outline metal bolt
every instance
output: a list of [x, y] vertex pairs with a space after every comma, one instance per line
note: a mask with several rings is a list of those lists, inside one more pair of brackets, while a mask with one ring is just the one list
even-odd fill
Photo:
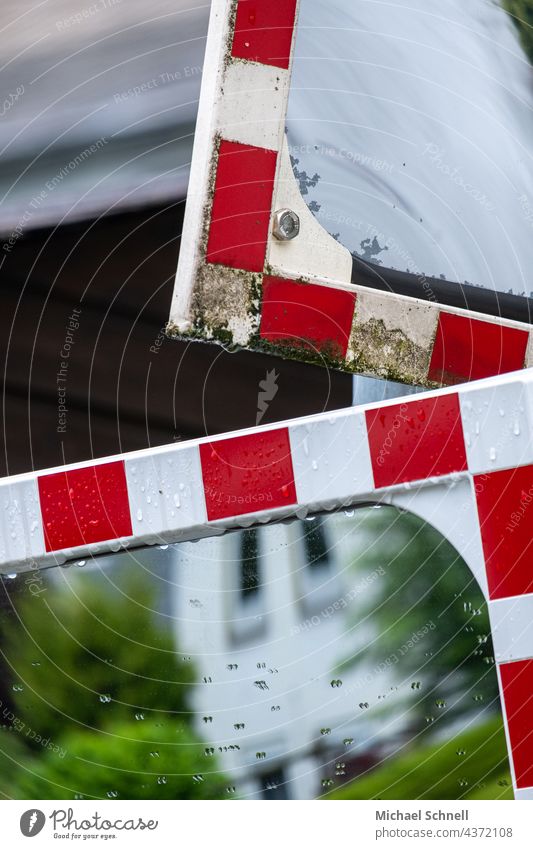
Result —
[[286, 241], [292, 240], [299, 234], [300, 228], [300, 220], [298, 215], [290, 209], [282, 209], [275, 212], [274, 215], [272, 231], [275, 238], [279, 240]]

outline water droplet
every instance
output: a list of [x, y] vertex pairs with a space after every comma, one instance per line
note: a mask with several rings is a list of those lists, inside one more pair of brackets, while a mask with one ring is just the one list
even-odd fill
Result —
[[108, 694], [101, 694], [99, 697], [99, 701], [102, 703], [106, 704], [111, 702], [111, 696]]
[[320, 731], [321, 735], [325, 736], [331, 734], [331, 728], [327, 727], [323, 727], [325, 728], [321, 728]]
[[167, 779], [166, 776], [159, 776], [157, 779], [157, 784], [159, 785], [163, 785], [167, 783]]
[[24, 688], [23, 687], [22, 685], [18, 685], [18, 684], [12, 686], [12, 690], [15, 692], [22, 692]]
[[84, 567], [86, 565], [86, 561], [85, 560], [81, 560], [77, 562], [77, 566], [80, 567]]
[[135, 716], [135, 720], [140, 721], [144, 720], [144, 714], [142, 713], [136, 713]]
[[343, 743], [346, 746], [348, 746], [352, 744], [354, 740], [353, 739], [352, 737], [346, 737], [348, 738], [344, 738]]
[[142, 521], [143, 517], [143, 514], [142, 509], [139, 508], [137, 511], [136, 516], [138, 521]]
[[194, 776], [193, 774], [193, 781], [197, 783], [200, 783], [204, 781], [204, 779], [203, 775], [199, 774], [195, 774]]
[[118, 791], [114, 790], [110, 790], [106, 794], [108, 798], [117, 798], [119, 794], [118, 795]]

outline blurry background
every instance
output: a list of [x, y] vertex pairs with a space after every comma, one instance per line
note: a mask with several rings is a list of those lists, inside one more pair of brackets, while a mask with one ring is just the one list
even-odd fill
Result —
[[[0, 793], [14, 798], [307, 798], [317, 796], [355, 798], [509, 798], [510, 784], [486, 609], [479, 589], [451, 546], [414, 516], [371, 508], [226, 535], [221, 539], [114, 556], [28, 576], [3, 576], [1, 603], [1, 714]], [[351, 377], [251, 353], [166, 341], [163, 335], [175, 275], [209, 9], [190, 0], [125, 0], [4, 2], [0, 46], [3, 101], [0, 105], [0, 258], [4, 439], [1, 474], [9, 474], [256, 424], [260, 384], [274, 368], [277, 389], [263, 422], [350, 405], [353, 389]], [[374, 168], [378, 151], [355, 107], [350, 107], [350, 158], [322, 153], [317, 166], [314, 146], [339, 148], [338, 126], [320, 116], [320, 133], [311, 128], [320, 108], [336, 108], [329, 97], [308, 97], [309, 57], [320, 88], [335, 86], [339, 76], [326, 74], [332, 41], [320, 33], [337, 7], [302, 0], [302, 37], [289, 116], [289, 137], [306, 197], [325, 225], [357, 253], [401, 268], [396, 253], [408, 252], [410, 271], [422, 262], [413, 249], [421, 244], [416, 212], [392, 211], [386, 167]], [[475, 8], [499, 21], [507, 41], [493, 52], [519, 67], [525, 100], [531, 95], [517, 30], [498, 5], [478, 1]], [[385, 5], [365, 1], [356, 8], [367, 15], [344, 45], [352, 52], [365, 28], [378, 34], [367, 43], [391, 53], [375, 11], [405, 25], [400, 1]], [[367, 401], [407, 390], [359, 378], [355, 384], [356, 401]], [[531, 243], [517, 237], [516, 274], [503, 287], [529, 292], [523, 274]], [[348, 213], [379, 233], [342, 231], [335, 221]], [[400, 150], [387, 146], [390, 178], [398, 179]], [[374, 117], [386, 123], [391, 117], [383, 100]], [[373, 78], [363, 70], [357, 80], [361, 94]], [[516, 4], [513, 12], [530, 15], [530, 5]], [[424, 263], [437, 236], [425, 243]], [[466, 244], [460, 227], [455, 247]], [[523, 201], [521, 228], [529, 214]], [[516, 204], [507, 219], [514, 228]]]

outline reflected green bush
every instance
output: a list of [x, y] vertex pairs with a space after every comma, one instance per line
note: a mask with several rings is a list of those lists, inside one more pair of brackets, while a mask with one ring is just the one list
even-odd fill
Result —
[[136, 712], [169, 712], [179, 718], [188, 716], [188, 698], [195, 675], [192, 662], [183, 660], [176, 647], [171, 628], [159, 624], [153, 595], [148, 580], [132, 571], [132, 575], [119, 582], [102, 581], [88, 574], [71, 577], [67, 585], [51, 586], [41, 597], [25, 596], [16, 603], [18, 620], [12, 617], [2, 625], [2, 651], [13, 681], [11, 699], [16, 717], [41, 737], [56, 741], [71, 725], [90, 728], [105, 728], [119, 721], [133, 720]]
[[334, 799], [481, 799], [513, 799], [504, 731], [501, 721], [496, 719], [470, 730], [462, 731], [453, 735], [452, 739], [429, 746], [418, 746], [414, 740], [406, 755], [390, 757], [380, 766], [373, 769], [370, 773], [347, 784], [343, 788], [328, 794], [327, 798]]
[[51, 582], [39, 597], [13, 595], [16, 613], [1, 620], [3, 667], [11, 682], [3, 712], [3, 735], [0, 739], [0, 791], [9, 797], [23, 799], [125, 798], [198, 799], [223, 797], [228, 780], [217, 771], [217, 758], [204, 756], [204, 744], [193, 730], [189, 699], [196, 676], [193, 663], [178, 652], [169, 620], [162, 617], [148, 577], [135, 571], [133, 563], [126, 574], [113, 570], [113, 584], [104, 573], [71, 575], [65, 583]]
[[[375, 639], [366, 641], [363, 649], [344, 659], [341, 669], [374, 663], [373, 677], [378, 677], [382, 668], [394, 677], [397, 691], [408, 713], [411, 734], [441, 732], [459, 719], [479, 717], [478, 721], [485, 722], [488, 714], [498, 712], [500, 707], [487, 605], [480, 588], [467, 565], [450, 543], [431, 526], [415, 515], [384, 509], [369, 510], [364, 518], [364, 530], [371, 542], [359, 556], [353, 566], [360, 573], [380, 572], [368, 595], [358, 600], [354, 625], [367, 619], [375, 629]], [[384, 700], [379, 710], [383, 716], [398, 709], [396, 700]]]
[[504, 8], [513, 16], [514, 22], [518, 29], [523, 46], [529, 58], [530, 62], [533, 62], [533, 0], [503, 0]]
[[215, 759], [204, 755], [204, 745], [186, 724], [165, 719], [159, 722], [151, 720], [118, 723], [106, 732], [71, 730], [61, 738], [64, 754], [60, 755], [47, 751], [41, 756], [26, 759], [16, 774], [12, 791], [17, 799], [73, 799], [86, 798], [109, 799], [216, 799], [226, 797], [227, 779], [218, 771]]
[[13, 780], [13, 776], [17, 774], [21, 764], [28, 755], [28, 750], [19, 734], [10, 726], [4, 724], [0, 730], [0, 799], [7, 799], [16, 798], [14, 794]]

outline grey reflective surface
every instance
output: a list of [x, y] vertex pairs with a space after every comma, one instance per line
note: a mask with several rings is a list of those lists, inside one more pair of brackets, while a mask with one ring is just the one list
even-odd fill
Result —
[[24, 232], [33, 228], [183, 198], [186, 192], [203, 64], [210, 3], [197, 0], [103, 0], [93, 3], [81, 0], [3, 0], [0, 45], [2, 93], [0, 100], [0, 233], [9, 234], [19, 226]]
[[[515, 22], [498, 1], [480, 0], [365, 0], [361, 2], [302, 0], [287, 124], [290, 148], [305, 198], [325, 228], [357, 255], [387, 267], [481, 286], [499, 291], [530, 295], [533, 252], [533, 177], [531, 142], [533, 135], [533, 74]], [[507, 8], [531, 13], [532, 4], [507, 1]], [[531, 38], [525, 23], [522, 27], [523, 43], [531, 48]]]
[[4, 580], [0, 624], [2, 640], [0, 790], [5, 797], [26, 798], [393, 798], [509, 798], [510, 784], [486, 607], [467, 567], [438, 534], [416, 518], [389, 508], [368, 508], [231, 533], [219, 538], [114, 557]]

